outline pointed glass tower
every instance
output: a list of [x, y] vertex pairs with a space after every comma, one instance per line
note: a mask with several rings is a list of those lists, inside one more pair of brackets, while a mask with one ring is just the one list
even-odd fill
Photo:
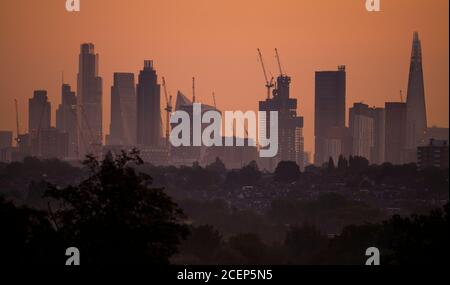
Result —
[[[426, 107], [425, 103], [424, 84], [422, 64], [422, 58], [421, 43], [418, 32], [414, 32], [413, 39], [408, 85], [407, 96], [407, 137], [406, 144], [407, 150], [409, 150], [413, 153], [415, 153], [417, 147], [422, 141], [427, 128]], [[409, 159], [410, 161], [414, 161], [414, 159]]]

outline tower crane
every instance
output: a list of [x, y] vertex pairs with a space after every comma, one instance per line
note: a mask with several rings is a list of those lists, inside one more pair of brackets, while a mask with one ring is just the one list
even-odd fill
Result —
[[269, 82], [267, 74], [263, 59], [262, 54], [259, 48], [257, 49], [258, 53], [262, 68], [266, 84], [265, 85], [266, 89], [267, 87], [267, 99], [271, 98], [270, 97], [271, 88], [275, 87], [274, 86], [273, 79], [274, 81], [273, 75], [270, 81]]
[[163, 87], [166, 103], [166, 108], [164, 109], [166, 112], [166, 140], [167, 146], [169, 145], [170, 127], [170, 115], [172, 112], [172, 98], [171, 94], [169, 97], [167, 90], [166, 82], [164, 77], [162, 77], [162, 81]]
[[[85, 122], [88, 132], [89, 137], [90, 135], [90, 143], [85, 145], [87, 151], [90, 146], [92, 152], [93, 153], [90, 153], [95, 155], [99, 153], [101, 148], [101, 142], [102, 141], [98, 142], [94, 134], [93, 130], [90, 125], [83, 105], [82, 104], [78, 105], [80, 112]], [[79, 133], [82, 135], [82, 139], [84, 137], [82, 133], [84, 132], [82, 131]], [[82, 120], [81, 122], [81, 127], [85, 127], [83, 126], [82, 125]]]
[[283, 76], [284, 75], [282, 69], [281, 63], [279, 55], [277, 48], [275, 48], [275, 53], [279, 69], [280, 75], [281, 76]]

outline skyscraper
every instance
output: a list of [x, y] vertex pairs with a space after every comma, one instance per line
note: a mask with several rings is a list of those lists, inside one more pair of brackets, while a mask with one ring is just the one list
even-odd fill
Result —
[[[290, 98], [290, 88], [291, 78], [281, 73], [277, 78], [277, 82], [276, 89], [273, 90], [273, 98], [268, 98], [264, 101], [259, 101], [259, 111], [263, 111], [266, 112], [266, 122], [259, 122], [266, 125], [266, 133], [270, 133], [270, 118], [269, 111], [278, 111], [278, 153], [274, 158], [270, 158], [267, 167], [269, 171], [273, 171], [280, 161], [293, 161], [297, 163], [302, 170], [304, 166], [304, 156], [303, 117], [297, 115], [297, 99], [293, 98]], [[266, 134], [261, 133], [262, 136], [266, 136]], [[261, 159], [262, 162], [268, 159]]]
[[422, 64], [422, 56], [421, 43], [418, 32], [414, 32], [413, 37], [412, 49], [408, 85], [406, 106], [407, 104], [407, 133], [406, 146], [409, 154], [407, 160], [411, 162], [415, 162], [415, 155], [417, 147], [423, 141], [424, 135], [427, 129], [427, 123], [424, 86], [424, 82]]
[[160, 86], [157, 82], [157, 75], [155, 70], [153, 67], [153, 61], [149, 60], [145, 60], [143, 70], [140, 71], [137, 87], [137, 143], [141, 145], [150, 146], [160, 146], [162, 139], [162, 125], [160, 105]]
[[111, 88], [111, 119], [109, 140], [108, 144], [113, 145], [135, 145], [137, 137], [136, 133], [137, 129], [136, 112], [137, 107], [136, 102], [135, 82], [133, 73], [114, 73], [113, 85]]
[[368, 105], [361, 103], [355, 103], [349, 112], [349, 126], [352, 136], [352, 155], [366, 157], [371, 163], [378, 164], [383, 164], [385, 157], [385, 112], [384, 108], [369, 107]]
[[324, 142], [329, 128], [337, 127], [341, 128], [345, 128], [346, 112], [346, 106], [345, 102], [346, 94], [346, 75], [345, 66], [339, 66], [337, 71], [326, 71], [316, 72], [315, 77], [315, 157], [314, 161], [316, 165], [321, 166], [324, 162], [328, 162], [329, 157], [324, 157]]
[[102, 126], [102, 78], [98, 76], [99, 55], [95, 53], [93, 43], [86, 43], [81, 45], [79, 59], [79, 68], [77, 78], [77, 90], [78, 98], [77, 113], [79, 122], [78, 135], [78, 141], [79, 157], [83, 158], [86, 154], [91, 153], [97, 155], [101, 153], [102, 137], [103, 137]]
[[364, 157], [370, 161], [372, 161], [371, 153], [374, 146], [374, 119], [371, 110], [368, 105], [361, 103], [355, 103], [349, 112], [349, 127], [351, 132], [352, 138], [352, 155], [357, 156]]
[[36, 136], [40, 129], [45, 129], [50, 128], [51, 120], [51, 104], [48, 100], [47, 91], [43, 90], [35, 90], [33, 96], [33, 97], [29, 99], [29, 119], [28, 130], [31, 135]]
[[67, 84], [63, 84], [61, 88], [61, 103], [56, 111], [56, 127], [60, 132], [67, 133], [68, 137], [68, 143], [67, 152], [69, 157], [73, 158], [77, 158], [78, 148], [78, 137], [77, 114], [76, 108], [77, 104], [77, 99], [75, 93], [71, 90], [71, 86]]
[[407, 108], [406, 103], [394, 102], [386, 102], [385, 107], [385, 157], [386, 161], [395, 164], [405, 164], [406, 133], [406, 118]]

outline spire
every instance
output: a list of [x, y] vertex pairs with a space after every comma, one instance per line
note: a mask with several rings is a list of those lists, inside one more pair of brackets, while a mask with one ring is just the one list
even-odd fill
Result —
[[414, 32], [413, 36], [413, 40], [411, 58], [411, 68], [416, 68], [418, 71], [420, 68], [420, 73], [422, 70], [422, 58], [421, 43], [418, 32]]
[[413, 150], [419, 145], [424, 133], [425, 133], [427, 127], [426, 108], [425, 100], [424, 81], [422, 63], [422, 52], [421, 43], [418, 32], [413, 32], [413, 38], [411, 56], [408, 85], [406, 104], [407, 102], [407, 148]]

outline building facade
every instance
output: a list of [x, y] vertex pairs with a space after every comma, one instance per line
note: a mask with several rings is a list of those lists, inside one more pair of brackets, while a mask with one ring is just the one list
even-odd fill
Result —
[[33, 97], [29, 99], [29, 105], [28, 114], [29, 116], [28, 131], [30, 134], [35, 136], [37, 134], [38, 130], [43, 129], [50, 128], [51, 122], [51, 104], [48, 99], [46, 90], [35, 90], [33, 96]]
[[449, 161], [449, 146], [447, 141], [431, 139], [428, 145], [418, 147], [417, 152], [418, 167], [421, 169], [429, 168], [430, 167], [434, 167], [442, 169], [448, 169]]
[[325, 141], [328, 130], [333, 127], [344, 128], [346, 120], [346, 73], [345, 66], [339, 66], [337, 71], [324, 71], [316, 72], [315, 77], [315, 126], [314, 130], [315, 138], [315, 156], [314, 163], [319, 166], [328, 161], [329, 157], [326, 157], [324, 149], [325, 147]]
[[81, 159], [87, 154], [101, 155], [101, 148], [103, 141], [102, 118], [102, 79], [99, 75], [99, 55], [95, 51], [93, 43], [86, 43], [81, 45], [79, 59], [79, 68], [77, 76], [77, 114], [79, 123], [78, 134], [78, 154]]
[[416, 158], [415, 154], [417, 148], [422, 142], [427, 129], [427, 120], [425, 99], [424, 82], [422, 63], [422, 53], [421, 42], [419, 38], [419, 34], [415, 31], [413, 38], [411, 57], [408, 83], [407, 98], [406, 102], [407, 108], [407, 122], [406, 126], [407, 130], [406, 146], [407, 150], [407, 155], [406, 160], [409, 162], [416, 162]]
[[[262, 166], [268, 169], [266, 170], [273, 171], [280, 161], [293, 161], [297, 163], [302, 170], [304, 167], [304, 141], [303, 134], [304, 118], [297, 115], [297, 99], [293, 98], [290, 98], [290, 88], [291, 78], [286, 75], [281, 75], [277, 77], [277, 82], [276, 87], [273, 91], [273, 97], [259, 102], [259, 111], [266, 112], [266, 122], [261, 121], [260, 124], [265, 124], [266, 133], [270, 133], [270, 111], [278, 111], [278, 154], [273, 158], [261, 159], [262, 161], [266, 160], [268, 162]], [[267, 135], [264, 133], [260, 132], [261, 137]]]
[[107, 144], [112, 145], [135, 145], [137, 140], [137, 117], [136, 113], [137, 107], [134, 74], [132, 73], [114, 73], [113, 85], [111, 88], [111, 118], [109, 138]]
[[386, 162], [394, 164], [404, 164], [406, 161], [406, 118], [407, 108], [406, 103], [394, 102], [387, 102], [385, 105], [385, 156]]
[[145, 60], [143, 69], [140, 71], [136, 90], [137, 94], [137, 144], [145, 146], [160, 146], [162, 138], [162, 124], [160, 102], [160, 85], [157, 81], [157, 73], [153, 66], [153, 61], [149, 60]]
[[78, 158], [78, 132], [77, 109], [77, 100], [75, 92], [71, 91], [71, 86], [67, 84], [63, 84], [61, 88], [61, 103], [56, 111], [56, 127], [60, 132], [67, 133], [68, 137], [68, 141], [67, 154], [69, 158]]

